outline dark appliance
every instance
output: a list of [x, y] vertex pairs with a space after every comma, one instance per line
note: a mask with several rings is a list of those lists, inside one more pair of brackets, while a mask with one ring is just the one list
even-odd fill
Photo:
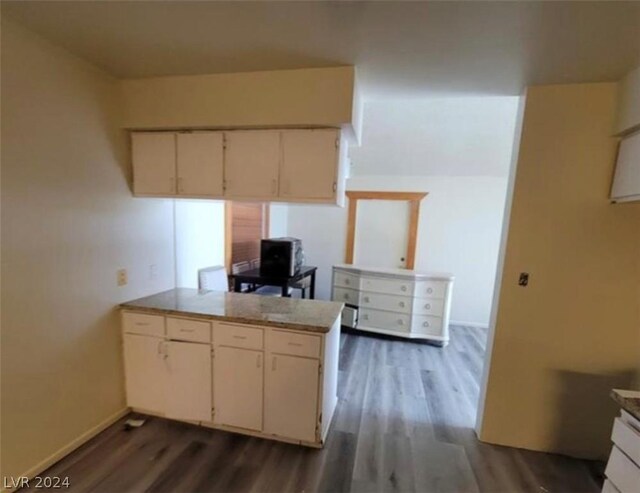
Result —
[[304, 256], [301, 241], [300, 239], [288, 237], [261, 239], [260, 274], [264, 276], [285, 278], [295, 276], [300, 270], [304, 260]]

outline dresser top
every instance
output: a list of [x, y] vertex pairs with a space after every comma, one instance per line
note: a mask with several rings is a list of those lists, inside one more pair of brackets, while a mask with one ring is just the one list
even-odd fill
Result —
[[452, 274], [439, 272], [424, 272], [406, 269], [380, 268], [356, 265], [344, 264], [334, 265], [334, 269], [360, 274], [370, 274], [377, 277], [402, 278], [402, 279], [421, 280], [453, 281], [455, 278]]
[[620, 405], [623, 409], [631, 414], [636, 418], [640, 420], [640, 391], [613, 389], [610, 394], [612, 399]]
[[210, 319], [269, 326], [321, 333], [329, 332], [342, 311], [343, 303], [335, 302], [267, 296], [228, 292], [210, 291], [187, 288], [177, 288], [146, 297], [123, 303], [119, 306], [126, 309], [168, 315], [184, 315]]

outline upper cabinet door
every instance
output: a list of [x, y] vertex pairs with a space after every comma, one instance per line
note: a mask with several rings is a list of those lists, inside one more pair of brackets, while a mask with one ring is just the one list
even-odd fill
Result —
[[194, 132], [177, 134], [177, 195], [207, 197], [221, 197], [223, 193], [223, 165], [224, 137], [222, 132]]
[[339, 131], [334, 129], [318, 129], [316, 130], [286, 130], [282, 132], [283, 159], [280, 178], [280, 197], [287, 199], [333, 199], [336, 195], [338, 163], [338, 147]]
[[254, 131], [234, 131], [226, 133], [225, 179], [226, 183], [225, 195], [237, 199], [272, 199], [278, 196], [278, 176], [280, 160], [280, 131], [262, 130]]
[[174, 195], [176, 191], [176, 134], [168, 132], [137, 132], [132, 134], [132, 154], [134, 195]]

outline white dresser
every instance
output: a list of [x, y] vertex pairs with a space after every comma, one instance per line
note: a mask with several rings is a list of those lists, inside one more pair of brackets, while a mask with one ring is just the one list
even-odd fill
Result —
[[[454, 276], [444, 273], [425, 273], [402, 269], [385, 269], [362, 267], [350, 265], [337, 265], [333, 267], [332, 299], [346, 304], [348, 309], [357, 308], [357, 316], [352, 325], [356, 329], [401, 337], [431, 340], [443, 345], [447, 345], [449, 338], [448, 328], [452, 289]], [[350, 320], [346, 315], [344, 320]]]

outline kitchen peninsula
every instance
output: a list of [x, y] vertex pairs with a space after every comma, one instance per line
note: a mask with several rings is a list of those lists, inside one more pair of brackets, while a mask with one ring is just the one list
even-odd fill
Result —
[[323, 447], [337, 402], [337, 382], [341, 303], [178, 288], [147, 297], [121, 304], [127, 404], [135, 411], [220, 429], [315, 447]]

